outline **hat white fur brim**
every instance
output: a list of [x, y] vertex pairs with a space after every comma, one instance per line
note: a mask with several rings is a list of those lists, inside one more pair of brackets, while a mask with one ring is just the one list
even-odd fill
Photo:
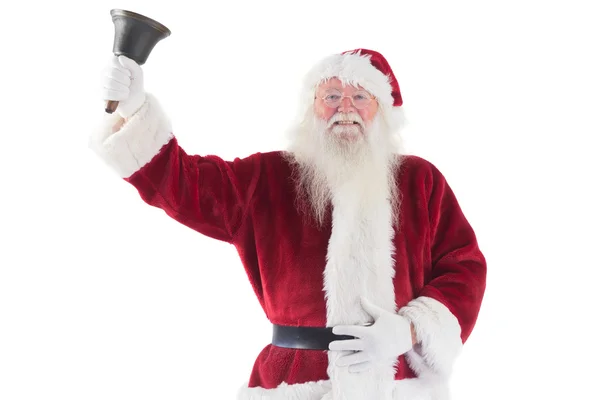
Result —
[[362, 54], [357, 52], [345, 54], [337, 54], [329, 56], [323, 59], [313, 67], [305, 77], [305, 89], [313, 93], [317, 86], [328, 79], [337, 78], [344, 84], [349, 84], [355, 86], [361, 86], [375, 96], [381, 105], [393, 106], [392, 87], [389, 77], [385, 75], [371, 64], [369, 54]]

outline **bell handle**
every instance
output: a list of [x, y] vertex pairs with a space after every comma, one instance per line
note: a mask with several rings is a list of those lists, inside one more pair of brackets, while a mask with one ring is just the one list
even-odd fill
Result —
[[110, 100], [106, 102], [105, 112], [111, 114], [117, 109], [119, 102], [120, 101]]

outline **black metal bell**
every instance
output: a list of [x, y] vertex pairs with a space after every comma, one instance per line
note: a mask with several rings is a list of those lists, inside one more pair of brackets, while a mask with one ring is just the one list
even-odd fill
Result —
[[[157, 43], [171, 34], [170, 30], [162, 24], [152, 19], [137, 13], [120, 9], [112, 9], [110, 12], [115, 29], [114, 32], [113, 53], [118, 56], [123, 55], [130, 58], [135, 61], [142, 66], [147, 60], [151, 52]], [[108, 101], [105, 111], [111, 113], [115, 111], [118, 105], [118, 101]]]
[[110, 11], [115, 28], [115, 34], [114, 38], [113, 51], [115, 55], [124, 55], [134, 60], [140, 65], [144, 64], [152, 50], [159, 41], [167, 37], [171, 34], [170, 30], [159, 22], [134, 12], [118, 9], [114, 9]]

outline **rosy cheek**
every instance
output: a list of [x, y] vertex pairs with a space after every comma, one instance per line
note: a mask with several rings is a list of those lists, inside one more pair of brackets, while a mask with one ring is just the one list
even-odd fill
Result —
[[370, 110], [368, 109], [364, 110], [359, 110], [359, 114], [363, 121], [368, 122], [372, 119], [372, 114]]
[[317, 103], [316, 105], [315, 103], [315, 114], [320, 118], [325, 120], [329, 120], [334, 113], [336, 111], [332, 109], [321, 104]]
[[371, 121], [374, 117], [378, 109], [377, 104], [374, 104], [361, 111], [360, 109], [360, 114], [364, 121], [368, 122]]

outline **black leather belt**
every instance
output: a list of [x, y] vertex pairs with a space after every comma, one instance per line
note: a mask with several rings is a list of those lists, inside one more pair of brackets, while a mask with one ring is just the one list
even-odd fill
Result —
[[273, 331], [272, 344], [279, 347], [299, 349], [320, 350], [328, 350], [330, 342], [337, 340], [342, 340], [355, 339], [354, 336], [332, 334], [332, 328], [322, 327], [309, 327], [287, 326], [273, 324]]

